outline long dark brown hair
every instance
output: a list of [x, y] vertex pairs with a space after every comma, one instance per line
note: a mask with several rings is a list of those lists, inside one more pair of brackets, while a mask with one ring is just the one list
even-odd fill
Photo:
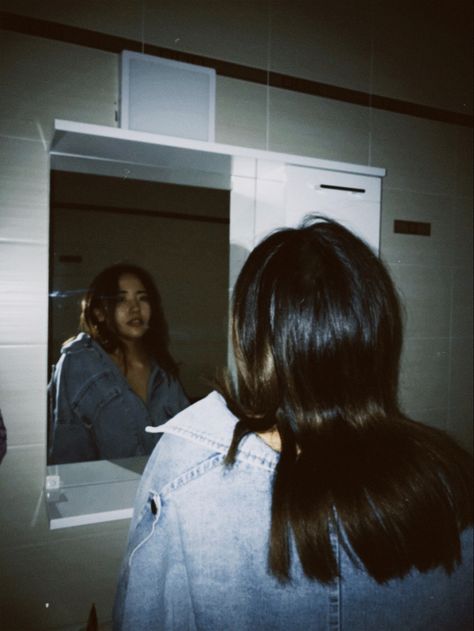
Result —
[[228, 467], [233, 464], [240, 441], [249, 433], [276, 429], [281, 439], [281, 451], [273, 482], [269, 562], [270, 571], [283, 582], [291, 578], [290, 537], [294, 538], [305, 575], [327, 584], [338, 576], [338, 566], [331, 546], [330, 533], [335, 533], [356, 564], [362, 564], [370, 575], [379, 582], [406, 575], [413, 567], [423, 571], [442, 565], [449, 573], [460, 560], [460, 533], [472, 520], [472, 458], [444, 433], [406, 418], [399, 410], [397, 395], [402, 329], [398, 297], [386, 268], [368, 246], [341, 225], [318, 216], [306, 220], [299, 229], [284, 229], [270, 235], [251, 252], [235, 285], [233, 304], [233, 341], [237, 372], [237, 385], [229, 379], [220, 387], [229, 407], [239, 419], [226, 459]]
[[[82, 306], [79, 325], [80, 330], [86, 332], [108, 352], [112, 353], [118, 349], [122, 354], [126, 366], [126, 359], [124, 346], [119, 337], [115, 321], [115, 311], [119, 296], [119, 281], [122, 276], [128, 274], [136, 276], [142, 283], [147, 293], [151, 311], [149, 326], [143, 338], [143, 343], [148, 352], [169, 375], [176, 377], [178, 372], [178, 368], [168, 349], [169, 343], [168, 327], [163, 312], [160, 294], [150, 274], [140, 267], [135, 265], [123, 263], [110, 266], [99, 273], [93, 280], [82, 302]], [[103, 314], [103, 318], [98, 317], [98, 313]]]

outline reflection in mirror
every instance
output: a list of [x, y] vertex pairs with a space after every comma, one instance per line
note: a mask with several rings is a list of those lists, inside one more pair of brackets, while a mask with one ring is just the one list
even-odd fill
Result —
[[[61, 171], [51, 171], [50, 289], [49, 352], [50, 378], [54, 373], [54, 366], [65, 362], [64, 342], [73, 338], [77, 339], [68, 345], [69, 353], [87, 348], [94, 361], [106, 367], [103, 380], [91, 378], [88, 363], [79, 365], [74, 379], [81, 381], [72, 400], [67, 401], [67, 416], [61, 420], [75, 423], [84, 448], [75, 450], [73, 439], [65, 454], [55, 448], [58, 396], [50, 387], [49, 464], [147, 455], [153, 446], [149, 440], [139, 441], [140, 448], [113, 451], [115, 426], [106, 427], [100, 413], [104, 405], [112, 405], [109, 411], [115, 420], [125, 409], [127, 422], [133, 427], [134, 415], [145, 412], [152, 419], [144, 424], [159, 424], [187, 404], [203, 397], [212, 389], [211, 381], [217, 369], [227, 363], [229, 248], [229, 191], [218, 190]], [[105, 336], [94, 339], [83, 333], [78, 338], [81, 303], [93, 279], [106, 268], [124, 263], [137, 265], [147, 273], [123, 268], [117, 278], [124, 303], [134, 311], [131, 317], [125, 316], [125, 330], [118, 331], [126, 355]], [[162, 356], [159, 368], [147, 352], [152, 321], [160, 309], [153, 295], [153, 286], [157, 287], [169, 334], [169, 353], [179, 368], [179, 382], [173, 379], [173, 365]], [[119, 305], [115, 303], [116, 291], [112, 291], [113, 308], [108, 283], [98, 292], [103, 301], [91, 305], [92, 327], [101, 330], [109, 317], [117, 333]], [[74, 377], [54, 379], [56, 391]], [[85, 413], [78, 401], [88, 397], [91, 412]], [[122, 443], [129, 439], [116, 420], [117, 434], [122, 431]], [[89, 382], [100, 392], [97, 396], [85, 386]], [[159, 434], [146, 434], [155, 441]], [[167, 381], [162, 368], [172, 377]]]

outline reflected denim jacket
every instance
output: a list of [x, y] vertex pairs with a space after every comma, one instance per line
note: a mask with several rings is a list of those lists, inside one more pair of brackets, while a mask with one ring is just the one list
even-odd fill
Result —
[[472, 528], [462, 535], [463, 562], [449, 577], [441, 568], [423, 574], [414, 571], [404, 578], [379, 585], [360, 568], [355, 567], [335, 537], [333, 543], [342, 578], [328, 586], [305, 578], [293, 544], [292, 583], [281, 584], [267, 571], [272, 479], [279, 455], [253, 433], [241, 441], [235, 465], [228, 470], [223, 464], [236, 421], [220, 395], [212, 393], [159, 428], [164, 434], [149, 460], [139, 487], [129, 537], [128, 549], [119, 580], [114, 609], [114, 631], [464, 631], [472, 628]]
[[123, 374], [107, 353], [87, 333], [80, 333], [76, 338], [62, 347], [60, 359], [56, 365], [48, 388], [50, 405], [50, 464], [55, 464], [102, 459], [112, 459], [151, 454], [159, 436], [144, 432], [147, 425], [157, 426], [162, 424], [189, 405], [188, 401], [179, 382], [169, 376], [155, 363], [152, 367], [148, 385], [147, 402], [143, 401], [131, 388]]

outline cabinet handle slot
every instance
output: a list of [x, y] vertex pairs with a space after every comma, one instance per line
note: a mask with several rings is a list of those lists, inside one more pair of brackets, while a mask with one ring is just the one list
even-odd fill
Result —
[[355, 193], [365, 193], [367, 189], [360, 188], [350, 187], [335, 185], [331, 185], [321, 184], [320, 187], [322, 189], [326, 189], [343, 191]]

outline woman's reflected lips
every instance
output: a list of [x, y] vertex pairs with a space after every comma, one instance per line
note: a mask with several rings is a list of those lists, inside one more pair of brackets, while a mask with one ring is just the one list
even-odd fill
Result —
[[144, 325], [144, 321], [143, 320], [138, 318], [136, 318], [129, 320], [127, 323], [127, 325], [132, 326], [142, 326]]

